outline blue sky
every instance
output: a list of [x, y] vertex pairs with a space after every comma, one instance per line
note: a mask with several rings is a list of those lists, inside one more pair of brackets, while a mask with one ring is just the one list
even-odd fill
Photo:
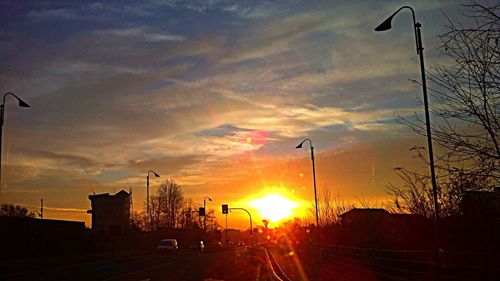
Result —
[[146, 171], [151, 169], [182, 184], [187, 196], [199, 202], [205, 193], [214, 197], [214, 204], [237, 201], [263, 189], [283, 189], [307, 201], [311, 196], [310, 164], [307, 151], [294, 150], [295, 145], [307, 136], [313, 140], [318, 158], [318, 180], [321, 186], [347, 198], [367, 197], [383, 200], [387, 183], [398, 181], [392, 169], [397, 166], [420, 167], [407, 150], [415, 144], [425, 146], [425, 141], [398, 123], [398, 116], [421, 114], [421, 88], [408, 80], [420, 80], [410, 14], [406, 10], [394, 19], [392, 31], [374, 33], [373, 28], [402, 5], [411, 4], [422, 26], [427, 67], [446, 62], [439, 50], [439, 35], [445, 31], [445, 14], [457, 20], [459, 5], [454, 1], [211, 1], [8, 1], [0, 3], [0, 57], [3, 63], [0, 72], [0, 83], [4, 92], [14, 92], [32, 105], [30, 109], [17, 108], [12, 100], [8, 100], [4, 130], [2, 201], [35, 207], [42, 196], [53, 217], [89, 220], [83, 210], [89, 207], [88, 194], [133, 189], [135, 209], [143, 208]]

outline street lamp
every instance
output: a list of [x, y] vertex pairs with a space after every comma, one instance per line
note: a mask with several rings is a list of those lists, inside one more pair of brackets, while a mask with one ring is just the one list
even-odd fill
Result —
[[30, 107], [30, 105], [11, 92], [8, 92], [4, 94], [2, 103], [0, 106], [0, 190], [1, 188], [1, 171], [2, 163], [1, 165], [2, 155], [2, 136], [4, 120], [5, 108], [5, 101], [7, 96], [12, 96], [18, 100], [18, 105], [21, 107], [26, 107], [26, 108]]
[[149, 177], [150, 173], [153, 173], [155, 177], [160, 177], [160, 175], [155, 172], [151, 170], [149, 170], [147, 174], [147, 208], [148, 224], [148, 228], [150, 231], [151, 221], [150, 207], [149, 202]]
[[314, 188], [315, 210], [316, 216], [316, 227], [319, 227], [319, 218], [318, 207], [317, 196], [316, 181], [315, 168], [314, 153], [314, 149], [312, 143], [312, 142], [309, 138], [305, 138], [300, 144], [296, 146], [296, 149], [298, 149], [302, 148], [303, 143], [309, 140], [311, 153], [312, 167], [313, 176]]
[[212, 199], [210, 197], [206, 196], [204, 198], [204, 207], [205, 211], [204, 222], [204, 231], [206, 231], [206, 216], [207, 212], [206, 207], [206, 199], [209, 199], [207, 200], [212, 201]]
[[411, 11], [413, 20], [416, 44], [416, 49], [420, 59], [420, 68], [422, 80], [422, 86], [424, 102], [428, 148], [431, 178], [433, 192], [435, 228], [435, 238], [436, 248], [438, 249], [440, 244], [439, 229], [439, 210], [437, 194], [437, 187], [433, 154], [433, 150], [431, 132], [429, 112], [428, 105], [428, 101], [425, 72], [421, 31], [421, 24], [415, 21], [415, 11], [409, 6], [404, 6], [400, 8], [375, 28], [375, 31], [385, 31], [391, 29], [392, 25], [391, 26], [392, 18], [403, 9], [408, 9]]

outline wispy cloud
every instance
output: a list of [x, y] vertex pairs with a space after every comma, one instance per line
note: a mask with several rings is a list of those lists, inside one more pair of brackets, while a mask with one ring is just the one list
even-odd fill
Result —
[[77, 11], [73, 9], [42, 9], [40, 10], [33, 10], [27, 13], [26, 16], [29, 19], [35, 21], [60, 20], [66, 20], [70, 19], [72, 20], [76, 19], [80, 19], [83, 17], [79, 15], [78, 15]]
[[[391, 154], [394, 145], [400, 153], [408, 142], [396, 142], [408, 132], [396, 122], [398, 115], [408, 116], [421, 110], [417, 100], [421, 91], [407, 80], [419, 76], [412, 34], [395, 27], [390, 33], [374, 34], [373, 27], [399, 3], [304, 1], [170, 1], [100, 3], [33, 5], [15, 17], [16, 24], [2, 28], [1, 33], [9, 35], [1, 46], [6, 67], [0, 70], [0, 82], [6, 88], [19, 94], [34, 106], [27, 111], [8, 110], [4, 141], [6, 154], [5, 182], [9, 198], [30, 201], [34, 195], [24, 191], [35, 190], [49, 197], [65, 198], [70, 206], [86, 206], [89, 191], [108, 192], [114, 188], [141, 187], [135, 194], [143, 196], [144, 172], [151, 169], [200, 190], [209, 189], [222, 197], [232, 193], [229, 186], [243, 186], [253, 190], [268, 183], [282, 182], [309, 196], [296, 175], [308, 168], [302, 161], [303, 154], [294, 150], [297, 140], [306, 136], [314, 139], [324, 180], [362, 190], [361, 186], [371, 181], [347, 182], [359, 170], [344, 173], [340, 182], [329, 174], [341, 167], [337, 160], [354, 170], [372, 148], [384, 151], [380, 161], [390, 164], [398, 158]], [[418, 2], [418, 8], [428, 11], [423, 19], [433, 23], [442, 3]], [[427, 29], [425, 35], [431, 38], [438, 31]], [[432, 50], [431, 41], [426, 37], [426, 50]], [[372, 193], [383, 193], [383, 183]], [[437, 57], [429, 57], [429, 65], [437, 61]]]
[[193, 133], [196, 135], [201, 136], [220, 137], [233, 136], [239, 133], [240, 132], [247, 132], [250, 130], [242, 128], [239, 128], [230, 124], [225, 124], [212, 128], [206, 129]]
[[173, 0], [166, 1], [150, 1], [150, 4], [161, 6], [167, 6], [170, 8], [181, 9], [185, 9], [197, 12], [197, 13], [220, 12], [236, 16], [242, 19], [261, 19], [281, 14], [288, 9], [289, 6], [294, 4], [298, 1], [270, 1], [266, 0], [252, 1], [244, 0], [246, 1], [230, 0], [212, 0], [208, 1], [200, 0], [191, 1]]
[[104, 30], [100, 30], [95, 33], [100, 34], [107, 36], [121, 37], [133, 40], [142, 40], [148, 42], [176, 41], [181, 41], [185, 40], [185, 36], [168, 34], [164, 33], [154, 32], [148, 28], [142, 27], [132, 27], [134, 28], [112, 29]]
[[47, 3], [40, 9], [37, 5], [25, 15], [26, 19], [32, 22], [70, 21], [78, 20], [93, 21], [114, 21], [116, 17], [151, 17], [155, 15], [157, 6], [144, 1], [140, 3], [108, 3], [104, 2], [82, 3], [79, 5], [75, 5], [71, 3], [59, 2]]
[[86, 213], [87, 211], [87, 209], [69, 208], [64, 208], [54, 207], [44, 206], [44, 210], [50, 211], [61, 212], [82, 212]]

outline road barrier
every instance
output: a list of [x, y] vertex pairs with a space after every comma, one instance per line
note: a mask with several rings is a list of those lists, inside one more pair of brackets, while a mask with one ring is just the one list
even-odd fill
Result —
[[323, 260], [330, 260], [353, 261], [368, 265], [375, 269], [380, 276], [384, 276], [389, 280], [445, 280], [449, 281], [478, 280], [499, 280], [497, 265], [494, 264], [500, 259], [500, 256], [496, 253], [456, 252], [441, 251], [439, 254], [439, 264], [436, 266], [435, 252], [427, 250], [396, 250], [354, 247], [337, 245], [317, 244], [312, 244], [313, 248], [318, 249], [321, 253]]

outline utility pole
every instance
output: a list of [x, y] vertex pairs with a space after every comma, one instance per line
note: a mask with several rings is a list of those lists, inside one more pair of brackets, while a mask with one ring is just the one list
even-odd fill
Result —
[[129, 190], [129, 197], [130, 195], [129, 199], [130, 198], [129, 202], [130, 206], [130, 213], [133, 213], [133, 207], [132, 192], [132, 188], [130, 185]]
[[40, 218], [43, 219], [43, 210], [44, 212], [43, 203], [43, 198], [41, 198], [41, 203], [40, 214]]
[[155, 177], [160, 177], [160, 175], [155, 172], [151, 170], [149, 170], [146, 178], [147, 179], [146, 184], [147, 189], [146, 191], [147, 201], [146, 199], [147, 220], [148, 228], [147, 226], [148, 231], [151, 231], [151, 216], [149, 200], [149, 187], [150, 173], [153, 173]]

